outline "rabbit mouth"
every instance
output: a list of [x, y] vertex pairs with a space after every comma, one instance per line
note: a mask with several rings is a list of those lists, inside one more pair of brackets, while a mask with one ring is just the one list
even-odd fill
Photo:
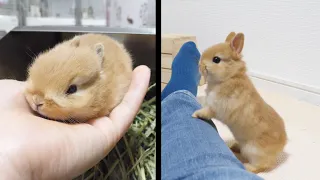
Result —
[[203, 74], [207, 75], [209, 71], [208, 72], [207, 66], [204, 66], [204, 69], [205, 73]]

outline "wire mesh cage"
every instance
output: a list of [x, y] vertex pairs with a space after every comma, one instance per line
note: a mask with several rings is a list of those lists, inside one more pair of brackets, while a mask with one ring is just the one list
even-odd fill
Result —
[[120, 27], [145, 28], [155, 28], [155, 0], [94, 0], [96, 1], [88, 0], [0, 0], [0, 28], [1, 28], [7, 31], [17, 26], [24, 26], [67, 25], [74, 25]]
[[16, 15], [16, 1], [10, 0], [0, 0], [0, 15], [9, 15], [7, 16], [14, 15], [12, 16]]

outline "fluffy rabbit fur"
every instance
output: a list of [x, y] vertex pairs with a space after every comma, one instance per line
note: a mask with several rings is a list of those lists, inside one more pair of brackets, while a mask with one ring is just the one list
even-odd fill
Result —
[[132, 73], [132, 59], [122, 44], [104, 35], [94, 34], [86, 34], [84, 35], [76, 36], [72, 39], [58, 44], [53, 48], [40, 54], [29, 68], [25, 96], [31, 108], [41, 115], [52, 119], [73, 122], [84, 122], [90, 119], [103, 116], [108, 115], [114, 107], [120, 103], [128, 89], [131, 81]]
[[244, 34], [231, 32], [227, 37], [225, 42], [212, 46], [203, 52], [199, 65], [201, 73], [205, 78], [207, 82], [206, 97], [206, 105], [201, 109], [194, 112], [193, 117], [209, 120], [215, 118], [227, 125], [233, 134], [237, 142], [231, 149], [235, 151], [239, 149], [241, 156], [247, 160], [244, 164], [247, 170], [256, 173], [275, 167], [278, 155], [282, 152], [287, 141], [287, 137], [283, 120], [273, 108], [266, 103], [258, 93], [246, 73], [246, 66], [241, 54], [244, 44]]

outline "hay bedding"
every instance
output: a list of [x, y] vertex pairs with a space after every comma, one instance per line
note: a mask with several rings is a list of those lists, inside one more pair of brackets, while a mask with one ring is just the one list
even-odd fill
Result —
[[[156, 164], [155, 166], [156, 155], [155, 151], [156, 145], [156, 97], [154, 97], [143, 103], [139, 112], [135, 118], [133, 123], [124, 137], [120, 140], [116, 146], [103, 160], [83, 174], [74, 179], [76, 180], [151, 180], [155, 179], [155, 172]], [[154, 83], [148, 91], [156, 86]]]

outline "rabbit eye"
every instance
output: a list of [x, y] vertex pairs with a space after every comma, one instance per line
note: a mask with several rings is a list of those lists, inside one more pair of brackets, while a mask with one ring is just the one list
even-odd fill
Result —
[[214, 63], [218, 64], [221, 60], [219, 57], [215, 56], [212, 60]]
[[75, 85], [70, 85], [67, 91], [66, 90], [66, 94], [72, 94], [76, 92], [77, 90], [77, 86]]

